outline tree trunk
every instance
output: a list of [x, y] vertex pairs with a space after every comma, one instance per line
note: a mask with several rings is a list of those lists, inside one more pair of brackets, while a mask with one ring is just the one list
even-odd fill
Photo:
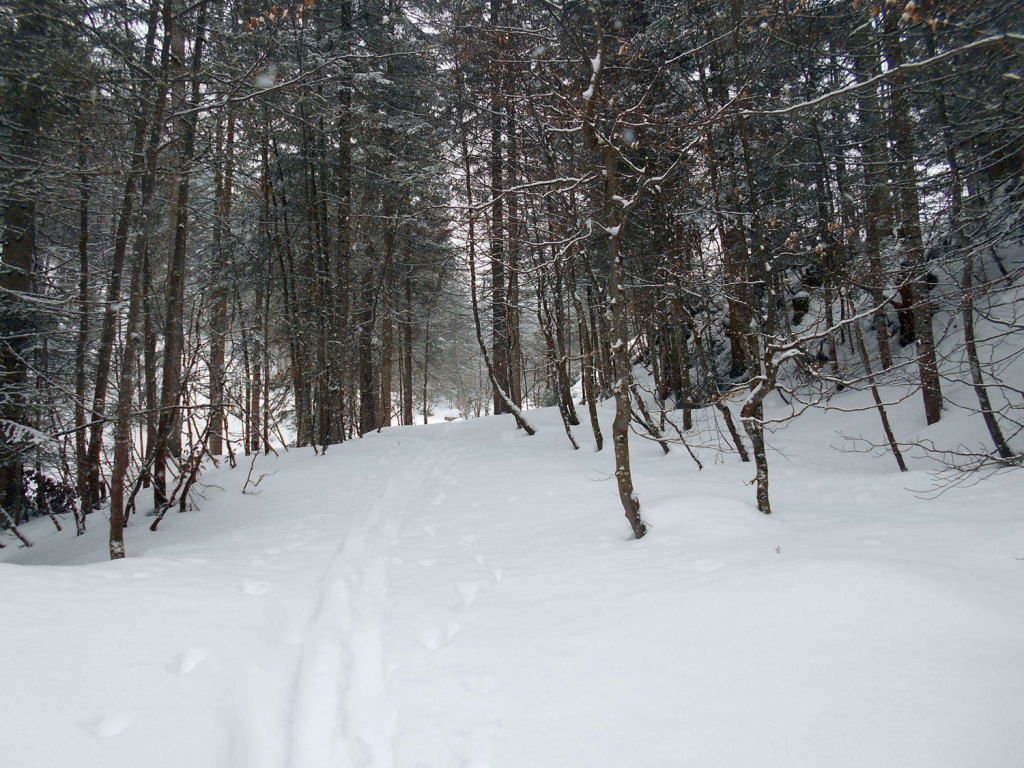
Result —
[[756, 497], [758, 510], [766, 515], [771, 514], [769, 491], [769, 479], [767, 458], [764, 437], [762, 399], [755, 397], [755, 393], [751, 393], [748, 400], [741, 410], [741, 419], [752, 446], [756, 470]]
[[[520, 282], [519, 265], [523, 226], [518, 203], [515, 193], [508, 196], [508, 246], [506, 252], [506, 268], [507, 288], [505, 310], [505, 325], [507, 341], [508, 392], [515, 405], [521, 408], [523, 403], [523, 354], [520, 327]], [[512, 189], [517, 185], [516, 165], [519, 161], [514, 101], [505, 104], [507, 116], [508, 158], [504, 182]], [[511, 92], [514, 88], [514, 81], [505, 89]]]
[[377, 424], [375, 428], [379, 429], [390, 426], [392, 413], [393, 365], [395, 350], [394, 323], [394, 274], [395, 222], [393, 218], [393, 205], [386, 194], [384, 210], [385, 228], [384, 241], [385, 253], [381, 289], [380, 389]]
[[[892, 209], [888, 185], [888, 162], [884, 133], [881, 123], [881, 113], [876, 90], [872, 88], [861, 89], [858, 104], [858, 117], [864, 128], [864, 138], [862, 142], [863, 172], [866, 194], [864, 202], [865, 249], [872, 283], [870, 289], [875, 307], [873, 318], [877, 344], [882, 370], [892, 368], [892, 355], [888, 341], [889, 335], [885, 307], [881, 245], [883, 239], [892, 235]], [[877, 70], [877, 55], [868, 40], [861, 43], [854, 60], [858, 78], [863, 80], [873, 76]]]
[[[510, 397], [509, 364], [508, 311], [506, 289], [504, 185], [504, 160], [503, 151], [504, 105], [502, 96], [503, 84], [501, 76], [496, 74], [491, 85], [492, 90], [490, 101], [491, 116], [489, 165], [491, 201], [490, 206], [490, 273], [491, 277], [492, 363], [495, 386], [493, 401], [493, 411], [496, 415], [509, 412], [502, 393]], [[497, 33], [502, 18], [502, 0], [490, 0], [491, 23]]]
[[[184, 290], [186, 275], [186, 247], [188, 231], [189, 199], [191, 164], [194, 155], [197, 114], [185, 106], [198, 104], [200, 93], [199, 71], [204, 44], [204, 29], [207, 3], [200, 4], [200, 15], [193, 50], [191, 100], [185, 96], [186, 81], [183, 64], [185, 57], [185, 34], [181, 24], [171, 28], [171, 45], [172, 61], [178, 62], [178, 92], [175, 103], [180, 112], [175, 129], [175, 141], [177, 146], [172, 248], [169, 254], [164, 319], [164, 348], [157, 441], [154, 453], [153, 469], [155, 502], [158, 509], [166, 503], [166, 467], [169, 456], [180, 454], [180, 411], [182, 360], [184, 345]], [[165, 2], [165, 18], [172, 15], [173, 0]]]
[[223, 401], [228, 310], [228, 273], [230, 266], [231, 213], [233, 189], [235, 123], [233, 112], [229, 108], [223, 151], [223, 163], [216, 168], [216, 218], [213, 231], [214, 279], [210, 326], [211, 345], [210, 358], [210, 380], [209, 451], [214, 457], [223, 454], [223, 435], [225, 428]]
[[603, 434], [600, 427], [597, 411], [597, 400], [596, 385], [594, 373], [594, 352], [591, 339], [591, 334], [587, 326], [586, 321], [588, 314], [585, 310], [579, 297], [574, 292], [573, 297], [576, 304], [577, 316], [580, 328], [579, 333], [583, 348], [582, 374], [585, 398], [587, 402], [588, 412], [595, 441], [596, 451], [600, 452], [603, 447]]
[[873, 374], [867, 349], [863, 339], [863, 335], [858, 324], [853, 323], [854, 333], [862, 362], [875, 406], [880, 418], [886, 440], [901, 472], [908, 471], [901, 452], [892, 431], [888, 416], [877, 388]]
[[261, 406], [263, 390], [262, 377], [262, 362], [263, 356], [262, 345], [258, 331], [263, 321], [262, 315], [264, 298], [262, 290], [257, 290], [254, 303], [258, 314], [250, 337], [252, 341], [250, 345], [249, 364], [252, 378], [249, 390], [250, 398], [248, 406], [249, 428], [249, 448], [252, 453], [259, 453], [261, 449], [262, 426], [261, 411]]
[[471, 301], [477, 342], [495, 395], [503, 405], [502, 412], [512, 414], [519, 428], [523, 429], [530, 436], [534, 435], [535, 431], [525, 418], [520, 408], [512, 401], [510, 396], [502, 386], [498, 378], [485, 344], [481, 324], [476, 280], [475, 253], [476, 244], [475, 237], [475, 220], [473, 211], [472, 166], [468, 145], [468, 129], [464, 117], [464, 112], [460, 109], [460, 133], [463, 168], [464, 171], [468, 226], [467, 237], [467, 253], [470, 270]]
[[[344, 62], [338, 81], [338, 146], [335, 194], [337, 201], [333, 261], [333, 269], [336, 286], [332, 326], [336, 342], [331, 359], [333, 368], [331, 374], [335, 415], [331, 437], [340, 443], [345, 437], [348, 376], [347, 368], [350, 357], [350, 315], [352, 290], [351, 283], [351, 248], [352, 234], [351, 221], [352, 199], [352, 106], [353, 80], [352, 63]], [[335, 6], [338, 21], [336, 33], [342, 53], [347, 54], [352, 41], [352, 0], [338, 0]]]
[[905, 254], [904, 262], [912, 307], [918, 366], [927, 424], [937, 423], [941, 416], [942, 396], [932, 323], [932, 306], [925, 277], [927, 271], [922, 237], [917, 175], [915, 167], [916, 149], [904, 92], [904, 76], [899, 68], [903, 62], [903, 50], [897, 27], [898, 18], [895, 6], [888, 6], [885, 13], [884, 28], [885, 53], [894, 72], [891, 90], [890, 123], [899, 183], [901, 230], [900, 236]]
[[[359, 425], [360, 435], [377, 429], [379, 423], [378, 394], [373, 359], [373, 334], [375, 322], [374, 309], [374, 277], [372, 268], [366, 268], [362, 278], [361, 305], [359, 317], [358, 360], [360, 391], [360, 404]], [[369, 259], [372, 263], [372, 253]]]
[[964, 328], [965, 347], [971, 375], [972, 383], [986, 427], [998, 454], [1003, 459], [1011, 459], [1014, 455], [998, 423], [985, 383], [976, 344], [974, 324], [973, 281], [973, 256], [968, 245], [963, 268], [963, 294], [962, 317]]
[[[90, 307], [89, 288], [89, 176], [83, 172], [80, 178], [79, 237], [79, 284], [78, 299], [80, 316], [75, 354], [75, 461], [77, 480], [76, 490], [80, 501], [88, 497], [87, 482], [87, 414], [85, 401], [87, 385], [86, 360], [88, 348]], [[85, 515], [76, 515], [76, 531], [78, 535], [84, 534]]]
[[402, 373], [403, 384], [402, 389], [404, 395], [402, 424], [407, 425], [412, 425], [414, 420], [413, 411], [413, 339], [414, 331], [412, 307], [412, 287], [411, 277], [407, 276], [405, 280], [405, 313], [403, 353], [404, 363]]
[[113, 461], [110, 478], [109, 538], [108, 543], [110, 560], [116, 560], [127, 556], [124, 541], [125, 509], [124, 496], [131, 455], [131, 416], [135, 386], [136, 369], [141, 343], [138, 325], [142, 314], [142, 261], [137, 259], [132, 266], [129, 293], [129, 308], [125, 333], [125, 346], [118, 389], [118, 400], [114, 439]]
[[642, 538], [648, 531], [641, 516], [639, 500], [634, 491], [631, 472], [629, 442], [629, 432], [632, 410], [630, 397], [631, 367], [624, 289], [625, 277], [620, 245], [623, 223], [618, 217], [615, 201], [618, 195], [618, 160], [612, 148], [607, 146], [603, 152], [605, 175], [604, 220], [606, 247], [609, 266], [608, 277], [608, 290], [611, 333], [611, 349], [616, 378], [612, 386], [616, 407], [612, 433], [616, 469], [615, 473], [621, 504], [636, 539]]
[[[126, 179], [120, 207], [98, 348], [93, 399], [90, 417], [91, 425], [86, 456], [83, 507], [94, 508], [101, 502], [100, 469], [103, 430], [106, 418], [106, 398], [109, 381], [111, 363], [118, 327], [122, 274], [126, 257], [130, 226], [132, 225], [137, 183], [147, 166], [158, 125], [162, 125], [166, 94], [166, 86], [159, 86], [152, 103], [153, 94], [148, 80], [141, 90], [134, 127], [130, 170]], [[155, 4], [150, 14], [144, 58], [144, 66], [149, 66], [154, 52], [154, 43], [158, 19]], [[171, 41], [165, 37], [161, 53], [161, 72], [167, 72]], [[164, 15], [165, 36], [171, 28], [169, 14], [165, 8]], [[147, 132], [151, 140], [147, 146]]]
[[[26, 359], [31, 320], [21, 300], [32, 292], [35, 263], [35, 222], [37, 203], [28, 177], [38, 151], [39, 115], [41, 88], [37, 78], [27, 77], [24, 83], [18, 83], [20, 99], [17, 124], [12, 128], [14, 153], [24, 159], [24, 166], [13, 173], [17, 183], [5, 202], [2, 262], [0, 266], [0, 322], [5, 336], [9, 334], [13, 341], [0, 345], [0, 418], [14, 425], [24, 426], [29, 398], [26, 393], [27, 367]], [[0, 435], [0, 505], [14, 510], [15, 521], [20, 517], [22, 499], [23, 453], [27, 447], [20, 434], [7, 434], [7, 428]], [[42, 18], [33, 13], [22, 15], [19, 22], [30, 27], [25, 33], [32, 36], [34, 29], [42, 30]]]

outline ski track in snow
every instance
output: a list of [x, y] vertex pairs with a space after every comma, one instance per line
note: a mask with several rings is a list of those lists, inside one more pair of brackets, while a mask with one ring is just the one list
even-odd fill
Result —
[[[295, 686], [288, 768], [391, 768], [394, 764], [393, 745], [396, 714], [386, 695], [386, 670], [382, 632], [382, 612], [387, 603], [387, 557], [384, 546], [398, 534], [408, 508], [431, 486], [445, 443], [427, 439], [419, 452], [402, 470], [387, 475], [383, 489], [365, 512], [355, 512], [351, 526], [329, 563], [318, 588], [319, 602], [310, 621]], [[458, 630], [447, 626], [439, 633], [425, 633], [423, 645], [439, 647]]]
[[[259, 460], [269, 474], [258, 494], [239, 496], [239, 476], [224, 469], [210, 481], [227, 489], [199, 513], [169, 519], [157, 536], [133, 526], [127, 561], [104, 563], [100, 521], [96, 544], [62, 535], [64, 551], [47, 560], [45, 544], [15, 555], [49, 567], [1, 564], [4, 632], [19, 659], [0, 674], [20, 698], [1, 760], [5, 768], [488, 768], [862, 768], [1018, 768], [1024, 744], [1018, 721], [1024, 702], [1024, 660], [1019, 649], [1024, 623], [1024, 522], [1017, 511], [1022, 475], [1012, 473], [926, 503], [907, 488], [927, 484], [927, 475], [898, 476], [884, 461], [822, 450], [823, 418], [773, 436], [775, 515], [760, 517], [748, 486], [752, 469], [729, 458], [698, 473], [680, 451], [666, 457], [652, 443], [634, 443], [634, 474], [651, 532], [641, 543], [629, 540], [608, 462], [584, 443], [589, 426], [576, 428], [583, 450], [570, 452], [556, 412], [531, 413], [539, 434], [527, 439], [505, 417], [424, 428], [398, 428], [332, 448], [321, 458], [302, 451]], [[918, 413], [908, 407], [898, 428], [908, 435]], [[46, 529], [42, 519], [27, 528], [34, 537]], [[60, 724], [62, 739], [49, 738], [53, 720]]]

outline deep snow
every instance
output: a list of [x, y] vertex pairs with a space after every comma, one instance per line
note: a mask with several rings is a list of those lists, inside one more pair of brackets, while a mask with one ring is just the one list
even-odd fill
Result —
[[[529, 439], [506, 417], [389, 430], [331, 448], [323, 458], [306, 449], [256, 460], [257, 493], [241, 494], [248, 466], [207, 472], [200, 511], [170, 515], [155, 534], [141, 517], [127, 532], [128, 560], [105, 562], [105, 521], [96, 513], [82, 539], [41, 519], [24, 528], [36, 547], [0, 549], [3, 648], [0, 761], [5, 768], [225, 768], [434, 768], [560, 768], [972, 766], [1024, 766], [1024, 476], [1018, 470], [929, 498], [929, 465], [918, 458], [902, 476], [889, 457], [840, 452], [844, 434], [876, 434], [875, 415], [810, 412], [770, 437], [774, 516], [762, 517], [753, 505], [752, 466], [702, 448], [703, 472], [680, 450], [666, 457], [650, 441], [634, 440], [635, 480], [651, 534], [630, 542], [611, 474], [611, 452], [594, 453], [587, 423], [575, 430], [583, 449], [572, 453], [553, 410], [528, 414], [540, 433]], [[893, 410], [898, 436], [921, 430], [916, 399]], [[982, 426], [954, 412], [939, 427], [973, 437]], [[844, 404], [868, 404], [864, 394], [848, 396]]]

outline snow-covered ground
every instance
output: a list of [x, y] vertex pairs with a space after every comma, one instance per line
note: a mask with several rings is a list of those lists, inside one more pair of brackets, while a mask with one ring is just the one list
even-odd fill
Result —
[[[505, 417], [391, 429], [313, 455], [309, 448], [256, 460], [257, 489], [242, 493], [249, 465], [207, 472], [200, 511], [170, 515], [156, 534], [140, 518], [127, 532], [128, 560], [106, 562], [105, 521], [97, 513], [82, 539], [38, 519], [23, 530], [37, 545], [23, 550], [7, 536], [0, 557], [3, 663], [0, 675], [3, 768], [545, 768], [1006, 767], [1024, 766], [1024, 474], [1018, 470], [924, 499], [932, 481], [920, 459], [902, 476], [890, 458], [834, 450], [848, 444], [837, 432], [877, 434], [874, 415], [810, 412], [771, 437], [774, 516], [759, 516], [753, 503], [752, 467], [703, 448], [701, 472], [681, 449], [665, 457], [651, 442], [634, 441], [635, 480], [651, 533], [639, 542], [629, 540], [611, 473], [611, 449], [595, 454], [586, 423], [575, 430], [583, 450], [572, 452], [554, 411], [530, 412], [539, 434], [528, 439]], [[898, 437], [921, 431], [917, 399], [893, 410]], [[982, 435], [980, 419], [952, 412], [940, 429]], [[845, 404], [868, 404], [865, 395], [848, 395]]]

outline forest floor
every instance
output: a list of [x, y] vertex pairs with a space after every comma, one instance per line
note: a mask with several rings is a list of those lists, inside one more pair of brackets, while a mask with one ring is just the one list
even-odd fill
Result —
[[[617, 768], [1020, 767], [1024, 747], [1024, 472], [1010, 472], [935, 495], [930, 464], [918, 457], [901, 476], [890, 457], [840, 450], [856, 445], [841, 434], [877, 433], [873, 415], [813, 411], [770, 436], [774, 515], [760, 516], [753, 503], [752, 466], [704, 447], [702, 472], [678, 447], [665, 457], [655, 443], [634, 440], [635, 481], [651, 533], [633, 542], [617, 499], [609, 449], [595, 454], [588, 424], [574, 430], [583, 449], [572, 452], [554, 410], [529, 412], [539, 434], [528, 438], [506, 417], [385, 430], [329, 449], [323, 458], [304, 448], [256, 460], [248, 493], [242, 493], [249, 464], [207, 472], [200, 511], [169, 515], [155, 534], [143, 515], [127, 530], [127, 560], [106, 562], [105, 518], [95, 513], [83, 538], [41, 519], [23, 527], [36, 546], [26, 550], [6, 535], [0, 555], [0, 632], [5, 654], [0, 676], [0, 762], [7, 768]], [[894, 410], [897, 434], [922, 430], [917, 399]], [[967, 429], [955, 411], [941, 429]]]

